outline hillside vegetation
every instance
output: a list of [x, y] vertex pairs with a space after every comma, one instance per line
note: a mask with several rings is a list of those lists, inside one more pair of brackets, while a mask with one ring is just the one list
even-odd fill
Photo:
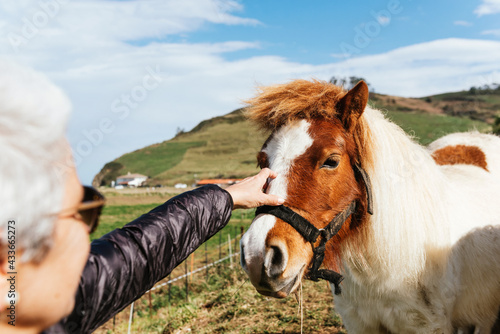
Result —
[[[106, 164], [93, 181], [94, 186], [108, 185], [119, 176], [128, 172], [149, 175], [148, 185], [171, 185], [181, 182], [189, 185], [200, 179], [209, 178], [242, 178], [257, 172], [255, 155], [267, 137], [245, 119], [240, 108], [226, 115], [203, 121], [189, 132], [181, 133], [174, 138], [124, 155]], [[472, 88], [468, 91], [443, 94], [421, 98], [406, 98], [377, 94], [370, 94], [370, 105], [385, 112], [387, 116], [424, 145], [448, 133], [476, 129], [480, 131], [491, 131], [491, 126], [499, 121], [494, 118], [500, 116], [500, 89], [480, 89]]]
[[129, 172], [143, 174], [150, 177], [149, 184], [172, 185], [179, 182], [191, 184], [197, 179], [222, 177], [227, 178], [241, 178], [250, 175], [256, 171], [256, 153], [267, 136], [259, 132], [255, 127], [245, 120], [241, 110], [236, 110], [226, 115], [203, 121], [192, 130], [186, 133], [182, 133], [170, 140], [157, 144], [152, 145], [124, 155], [105, 165], [101, 171], [94, 179], [93, 186], [107, 185], [119, 175]]

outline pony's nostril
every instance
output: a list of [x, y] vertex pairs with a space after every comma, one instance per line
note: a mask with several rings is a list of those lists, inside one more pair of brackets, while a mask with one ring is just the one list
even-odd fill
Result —
[[283, 255], [281, 251], [278, 247], [274, 246], [270, 247], [273, 251], [273, 253], [271, 261], [272, 266], [281, 266], [283, 259]]
[[264, 265], [266, 273], [269, 277], [273, 277], [281, 275], [285, 271], [287, 263], [288, 258], [286, 248], [280, 243], [270, 246], [266, 254]]
[[242, 244], [240, 247], [240, 261], [242, 268], [246, 271], [248, 271], [246, 262], [245, 257], [244, 247]]

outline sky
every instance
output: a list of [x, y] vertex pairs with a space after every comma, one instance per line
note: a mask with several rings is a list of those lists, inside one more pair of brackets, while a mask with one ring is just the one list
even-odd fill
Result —
[[329, 80], [332, 76], [341, 77], [356, 76], [365, 78], [373, 90], [379, 93], [411, 97], [419, 97], [491, 84], [500, 82], [500, 0], [437, 1], [395, 0], [312, 1], [216, 0], [19, 0], [0, 2], [0, 57], [9, 59], [44, 73], [70, 97], [73, 109], [67, 132], [81, 181], [88, 185], [105, 163], [134, 150], [172, 138], [178, 129], [189, 130], [203, 120], [228, 113], [242, 106], [242, 100], [253, 96], [256, 86], [282, 83], [299, 78]]

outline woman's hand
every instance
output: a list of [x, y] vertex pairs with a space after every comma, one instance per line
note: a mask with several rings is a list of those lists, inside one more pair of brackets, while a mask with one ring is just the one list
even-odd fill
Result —
[[269, 178], [273, 179], [277, 177], [276, 173], [268, 168], [264, 168], [257, 174], [227, 188], [226, 189], [230, 194], [233, 200], [234, 205], [234, 209], [244, 208], [243, 209], [253, 208], [264, 205], [271, 205], [275, 206], [283, 204], [285, 200], [275, 195], [271, 195], [264, 193], [264, 189]]

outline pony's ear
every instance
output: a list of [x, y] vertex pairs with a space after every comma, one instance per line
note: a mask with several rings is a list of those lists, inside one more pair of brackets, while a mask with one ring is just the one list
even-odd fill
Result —
[[354, 129], [358, 119], [362, 114], [367, 104], [369, 96], [369, 92], [367, 84], [363, 81], [360, 81], [350, 90], [347, 93], [337, 104], [337, 110], [339, 117], [347, 131], [350, 132]]

